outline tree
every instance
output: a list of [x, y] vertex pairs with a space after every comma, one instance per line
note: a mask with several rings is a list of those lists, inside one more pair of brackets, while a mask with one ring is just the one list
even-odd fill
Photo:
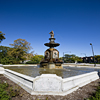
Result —
[[25, 54], [26, 55], [25, 51], [21, 50], [23, 49], [10, 48], [10, 49], [7, 53], [7, 54], [9, 57], [13, 57], [14, 59], [23, 61], [26, 60]]
[[26, 52], [24, 53], [28, 53], [30, 49], [31, 51], [32, 47], [31, 47], [29, 42], [28, 42], [24, 39], [20, 39], [20, 38], [16, 40], [14, 40], [14, 43], [9, 45], [13, 46], [15, 49], [20, 49], [24, 51]]
[[17, 64], [21, 61], [19, 59], [15, 59], [14, 57], [5, 56], [7, 57], [2, 58], [0, 61], [0, 63], [5, 64]]
[[42, 60], [44, 56], [42, 55], [35, 55], [30, 59], [32, 60], [26, 63], [29, 64], [39, 64], [41, 60]]
[[[20, 62], [20, 59], [23, 59], [19, 57], [19, 58], [16, 58], [16, 55], [15, 55], [16, 53], [13, 52], [16, 51], [14, 48], [6, 47], [6, 46], [0, 46], [0, 63], [2, 63], [2, 64], [14, 64], [14, 63], [19, 63]], [[19, 58], [20, 58], [20, 59]]]
[[1, 46], [0, 47], [0, 60], [8, 55], [7, 54], [7, 53], [10, 48], [11, 47]]
[[66, 54], [64, 56], [64, 62], [69, 63], [74, 63], [75, 61], [80, 62], [82, 62], [82, 59], [79, 57], [73, 54], [72, 55]]
[[31, 60], [32, 61], [36, 64], [41, 63], [39, 62], [43, 59], [43, 55], [34, 55]]
[[69, 63], [74, 63], [75, 62], [75, 58], [76, 56], [74, 54], [70, 55], [69, 54], [65, 54], [64, 57], [64, 62]]
[[27, 55], [30, 49], [31, 51], [32, 47], [31, 47], [29, 42], [28, 42], [24, 39], [20, 39], [20, 38], [16, 40], [14, 40], [14, 43], [9, 45], [13, 46], [13, 48], [11, 48], [11, 49], [8, 53], [9, 57], [10, 55], [13, 56], [15, 59], [16, 57], [16, 61], [18, 59], [22, 61], [22, 62], [27, 59]]
[[32, 52], [26, 54], [26, 60], [31, 60], [31, 59], [33, 56], [34, 51], [30, 51]]
[[100, 55], [95, 55], [95, 57], [96, 63], [100, 63]]
[[76, 56], [75, 59], [77, 62], [82, 63], [83, 61], [81, 58], [81, 57]]
[[0, 44], [2, 40], [7, 39], [3, 36], [6, 35], [0, 31]]

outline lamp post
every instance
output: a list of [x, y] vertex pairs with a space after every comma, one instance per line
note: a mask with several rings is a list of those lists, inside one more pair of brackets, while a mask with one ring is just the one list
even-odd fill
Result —
[[94, 55], [93, 46], [91, 42], [90, 44], [92, 49], [93, 57], [94, 63], [94, 67], [96, 67], [95, 59]]
[[63, 52], [63, 63], [64, 61], [64, 53], [67, 53], [68, 52], [71, 53], [71, 51], [67, 51], [67, 52]]

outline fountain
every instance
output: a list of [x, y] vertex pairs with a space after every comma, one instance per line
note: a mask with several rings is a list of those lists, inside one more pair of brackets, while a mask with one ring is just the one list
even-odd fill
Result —
[[[59, 95], [64, 96], [70, 93], [71, 93], [76, 90], [80, 87], [81, 87], [89, 83], [98, 79], [99, 79], [98, 72], [94, 70], [85, 68], [78, 67], [80, 68], [74, 67], [67, 67], [69, 66], [62, 67], [62, 65], [63, 61], [59, 59], [59, 51], [56, 49], [53, 48], [56, 47], [60, 45], [59, 43], [55, 43], [54, 40], [55, 40], [53, 31], [52, 31], [48, 34], [51, 34], [51, 38], [49, 38], [50, 42], [49, 43], [45, 43], [44, 45], [50, 48], [45, 51], [45, 55], [43, 60], [40, 63], [40, 68], [34, 66], [28, 67], [30, 66], [20, 67], [11, 67], [9, 71], [9, 69], [5, 69], [2, 67], [0, 67], [0, 74], [4, 74], [3, 75], [19, 85], [29, 93], [32, 95]], [[15, 69], [14, 71], [11, 69]], [[20, 73], [18, 72], [16, 71], [20, 71]]]
[[60, 45], [59, 43], [55, 43], [55, 41], [53, 40], [55, 40], [54, 36], [54, 32], [52, 31], [48, 34], [51, 34], [51, 38], [49, 38], [50, 42], [48, 43], [43, 44], [48, 47], [51, 47], [45, 51], [45, 55], [44, 58], [40, 63], [40, 67], [54, 69], [59, 68], [63, 68], [62, 65], [63, 61], [59, 59], [59, 51], [53, 47], [56, 47]]

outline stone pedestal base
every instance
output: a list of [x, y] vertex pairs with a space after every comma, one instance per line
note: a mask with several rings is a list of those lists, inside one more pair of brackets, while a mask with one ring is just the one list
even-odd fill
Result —
[[49, 63], [48, 66], [49, 69], [54, 69], [63, 68], [62, 65], [63, 64], [57, 65], [54, 63]]
[[62, 69], [63, 67], [61, 63], [44, 63], [40, 64], [40, 67], [44, 68], [55, 69]]
[[58, 65], [55, 65], [55, 68], [58, 69], [62, 69], [63, 68], [62, 64]]
[[55, 68], [55, 64], [48, 64], [48, 68], [50, 69], [54, 69]]

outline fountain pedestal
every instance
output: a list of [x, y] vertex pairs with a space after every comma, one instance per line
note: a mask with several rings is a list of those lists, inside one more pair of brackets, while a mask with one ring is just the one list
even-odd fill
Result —
[[53, 47], [56, 47], [60, 45], [59, 43], [55, 43], [54, 40], [55, 40], [53, 31], [51, 31], [50, 34], [51, 34], [51, 38], [49, 38], [50, 42], [48, 43], [43, 44], [48, 47], [51, 47], [45, 51], [45, 55], [44, 58], [40, 63], [40, 67], [48, 68], [52, 69], [57, 68], [63, 68], [62, 65], [63, 61], [59, 59], [59, 51]]

